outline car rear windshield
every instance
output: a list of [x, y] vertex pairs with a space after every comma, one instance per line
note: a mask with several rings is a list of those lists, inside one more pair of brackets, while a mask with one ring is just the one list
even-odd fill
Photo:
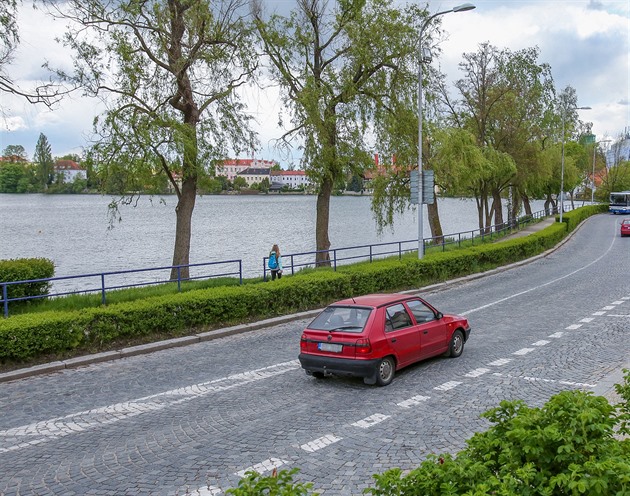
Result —
[[363, 307], [329, 306], [314, 319], [308, 327], [310, 329], [330, 331], [339, 331], [361, 333], [363, 330], [373, 308]]

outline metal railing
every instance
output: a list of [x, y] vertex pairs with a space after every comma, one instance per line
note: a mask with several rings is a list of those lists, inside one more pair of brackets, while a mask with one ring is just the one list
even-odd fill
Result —
[[[7, 282], [0, 282], [1, 293], [4, 316], [9, 317], [9, 303], [14, 302], [32, 300], [70, 295], [101, 292], [101, 303], [105, 306], [107, 291], [169, 283], [177, 284], [177, 290], [181, 292], [181, 283], [190, 281], [223, 277], [238, 276], [240, 285], [243, 281], [242, 268], [242, 260], [234, 260], [180, 265], [97, 273], [69, 276], [64, 276], [38, 279]], [[11, 298], [8, 297], [8, 287], [22, 284], [43, 283], [51, 283], [56, 281], [77, 280], [85, 280], [91, 278], [98, 279], [98, 287], [89, 287], [78, 290], [64, 291], [39, 295], [34, 295]], [[153, 280], [130, 283], [116, 283], [111, 280], [123, 276], [125, 280], [132, 274], [154, 273], [158, 271], [170, 271], [176, 269], [177, 279], [166, 278], [160, 278]], [[223, 266], [235, 263], [239, 269], [226, 272], [207, 274], [198, 274], [182, 278], [182, 268], [203, 268], [211, 266]]]
[[[1, 300], [6, 318], [9, 314], [9, 302], [15, 302], [79, 294], [101, 292], [101, 304], [106, 304], [106, 291], [168, 283], [177, 283], [177, 290], [181, 291], [181, 282], [222, 277], [238, 276], [240, 285], [243, 281], [242, 260], [235, 260], [117, 271], [29, 280], [6, 282], [0, 282]], [[336, 271], [337, 266], [355, 260], [369, 260], [370, 264], [374, 260], [396, 255], [400, 258], [406, 253], [417, 251], [417, 239], [379, 243], [289, 254], [283, 256], [283, 269], [289, 269], [292, 275], [297, 269], [329, 265]], [[504, 236], [510, 232], [550, 215], [550, 211], [540, 211], [531, 215], [522, 217], [509, 224], [496, 225], [483, 229], [470, 230], [431, 238], [424, 238], [425, 252], [440, 249], [444, 251], [451, 245], [461, 246], [465, 241], [474, 245], [477, 239], [482, 243], [489, 239]], [[98, 278], [98, 286], [52, 293], [11, 298], [8, 297], [8, 288], [15, 285], [34, 283], [51, 283], [56, 281], [85, 280], [90, 278]], [[131, 283], [112, 283], [111, 279], [122, 276], [127, 280], [130, 274], [151, 273], [173, 269], [177, 269], [177, 279], [161, 279]], [[186, 268], [198, 268], [212, 266], [224, 266], [230, 264], [238, 264], [237, 271], [181, 277], [181, 269]], [[327, 253], [330, 260], [323, 262], [315, 262], [313, 257], [321, 253]], [[269, 270], [267, 265], [268, 257], [263, 257], [263, 280], [267, 280]]]
[[[398, 241], [305, 252], [282, 255], [283, 270], [290, 270], [291, 275], [301, 268], [313, 268], [324, 265], [331, 266], [336, 272], [337, 266], [349, 261], [360, 259], [372, 262], [376, 259], [398, 254], [399, 259], [405, 253], [417, 251], [418, 239]], [[482, 243], [495, 238], [502, 237], [513, 231], [517, 231], [529, 224], [541, 220], [552, 213], [544, 210], [517, 219], [512, 222], [480, 229], [471, 230], [429, 238], [422, 238], [425, 245], [425, 252], [441, 248], [444, 252], [450, 244], [461, 247], [462, 243], [467, 242], [474, 245], [476, 239]], [[262, 263], [263, 271], [263, 280], [267, 280], [270, 270], [267, 265], [269, 257], [263, 257]], [[313, 262], [313, 255], [328, 254], [329, 261], [321, 262]]]

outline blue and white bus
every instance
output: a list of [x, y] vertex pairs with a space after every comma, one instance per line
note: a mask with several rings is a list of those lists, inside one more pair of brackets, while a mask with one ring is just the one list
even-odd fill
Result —
[[626, 214], [630, 213], [630, 191], [625, 191], [621, 192], [614, 192], [610, 193], [609, 211], [614, 214]]

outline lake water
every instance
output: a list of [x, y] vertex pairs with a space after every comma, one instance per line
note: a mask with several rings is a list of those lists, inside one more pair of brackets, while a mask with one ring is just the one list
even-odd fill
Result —
[[[174, 241], [176, 196], [167, 196], [160, 198], [140, 197], [136, 205], [120, 206], [122, 220], [108, 230], [108, 207], [112, 197], [95, 195], [22, 195], [0, 194], [0, 259], [44, 257], [55, 261], [55, 276], [65, 276], [171, 265]], [[315, 251], [316, 196], [307, 195], [198, 196], [192, 220], [191, 263], [242, 259], [244, 278], [262, 275], [262, 260], [274, 243], [278, 243], [283, 254]], [[338, 196], [331, 199], [329, 236], [332, 248], [417, 239], [417, 214], [415, 208], [395, 217], [394, 225], [379, 235], [371, 210], [369, 196]], [[474, 199], [439, 199], [440, 219], [445, 234], [477, 229], [478, 225]], [[424, 207], [424, 237], [431, 237]], [[542, 210], [542, 201], [532, 204], [533, 211]]]

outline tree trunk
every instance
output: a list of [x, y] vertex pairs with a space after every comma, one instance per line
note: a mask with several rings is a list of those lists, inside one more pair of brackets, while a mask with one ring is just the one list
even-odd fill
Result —
[[[528, 196], [525, 194], [521, 194], [525, 212], [526, 215], [530, 216], [532, 215], [532, 211], [530, 202]], [[545, 205], [545, 210], [547, 207], [545, 203]]]
[[332, 180], [325, 177], [321, 184], [316, 203], [316, 248], [317, 252], [316, 257], [316, 267], [323, 266], [330, 266], [330, 252], [329, 254], [330, 243], [328, 234], [329, 230], [330, 199], [333, 185]]
[[497, 188], [493, 188], [492, 193], [493, 198], [492, 209], [494, 212], [494, 217], [495, 231], [503, 228], [504, 221], [502, 205], [502, 201], [501, 197], [500, 192]]
[[[196, 199], [196, 177], [192, 177], [184, 180], [182, 184], [181, 193], [176, 209], [176, 232], [172, 266], [187, 265], [179, 269], [179, 278], [184, 279], [189, 278], [190, 253], [192, 225], [192, 216]], [[178, 280], [178, 269], [173, 267], [171, 271], [171, 280]]]
[[433, 203], [427, 205], [427, 210], [429, 223], [434, 244], [440, 244], [444, 242], [443, 232], [440, 221], [439, 216], [437, 198]]
[[483, 205], [485, 214], [484, 215], [485, 219], [484, 224], [484, 228], [483, 230], [484, 234], [488, 234], [490, 231], [490, 227], [492, 223], [492, 211], [489, 206], [489, 198], [486, 192], [483, 197]]

